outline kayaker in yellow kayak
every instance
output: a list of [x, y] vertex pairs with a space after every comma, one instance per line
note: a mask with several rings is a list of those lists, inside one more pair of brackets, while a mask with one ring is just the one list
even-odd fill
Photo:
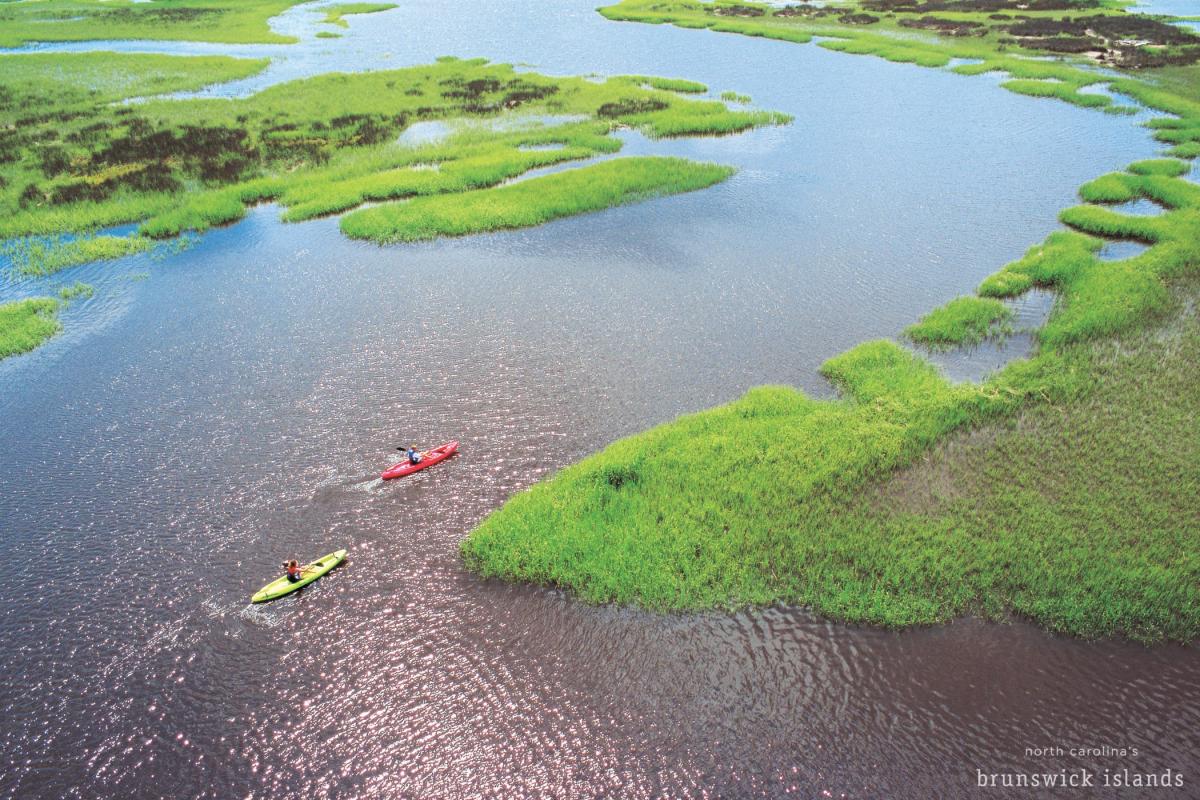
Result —
[[347, 554], [346, 549], [340, 549], [302, 567], [294, 558], [281, 564], [286, 570], [285, 575], [276, 579], [262, 588], [251, 597], [252, 603], [259, 603], [285, 596], [315, 581], [343, 562]]
[[287, 572], [286, 576], [289, 582], [294, 583], [298, 582], [302, 580], [306, 571], [303, 567], [299, 566], [297, 560], [293, 559], [286, 562], [286, 568]]

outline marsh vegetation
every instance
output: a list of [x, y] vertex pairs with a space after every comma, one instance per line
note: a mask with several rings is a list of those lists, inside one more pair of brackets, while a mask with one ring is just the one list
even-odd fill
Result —
[[[1037, 350], [978, 384], [952, 385], [925, 360], [887, 340], [868, 342], [826, 362], [821, 371], [842, 393], [836, 401], [816, 401], [786, 386], [755, 388], [735, 403], [691, 415], [616, 443], [515, 497], [481, 524], [462, 545], [463, 557], [481, 574], [565, 587], [590, 602], [630, 603], [661, 610], [785, 603], [805, 604], [832, 618], [891, 626], [931, 623], [970, 613], [992, 618], [1021, 614], [1055, 630], [1079, 635], [1191, 641], [1200, 635], [1200, 553], [1179, 543], [1199, 530], [1197, 437], [1180, 429], [1196, 411], [1189, 379], [1200, 342], [1193, 306], [1200, 265], [1200, 188], [1182, 177], [1191, 167], [1181, 160], [1145, 160], [1082, 186], [1084, 204], [1061, 212], [1066, 226], [981, 283], [977, 296], [954, 299], [906, 330], [909, 339], [932, 346], [967, 345], [1004, 328], [1012, 312], [1000, 301], [1039, 286], [1058, 293], [1054, 313], [1036, 335]], [[1170, 156], [1193, 158], [1200, 149], [1194, 36], [1163, 32], [1158, 21], [1127, 21], [1116, 3], [1048, 1], [1016, 4], [1003, 0], [882, 0], [861, 4], [875, 19], [840, 20], [847, 8], [627, 0], [600, 11], [611, 18], [805, 42], [819, 35], [822, 48], [974, 74], [1005, 72], [1004, 89], [1124, 113], [1109, 96], [1080, 91], [1100, 83], [1166, 115], [1149, 122]], [[1067, 11], [1087, 15], [1088, 49], [1071, 62], [1022, 57], [1067, 46], [1043, 37], [1077, 30], [1078, 22], [1036, 24]], [[1096, 254], [1111, 240], [1135, 240], [1150, 246], [1132, 258], [1102, 261]], [[1161, 76], [1113, 76], [1090, 68], [1095, 61], [1140, 69], [1168, 65]], [[1106, 206], [1141, 198], [1158, 203], [1164, 213], [1137, 217]], [[1134, 46], [1111, 38], [1133, 29], [1157, 38]], [[901, 28], [937, 33], [933, 39], [896, 36]]]
[[31, 298], [23, 300], [0, 304], [0, 359], [31, 351], [61, 330], [61, 325], [56, 318], [59, 302], [53, 298]]
[[[1105, 0], [1056, 0], [1047, 3], [1022, 0], [870, 0], [821, 6], [800, 4], [777, 6], [751, 2], [680, 0], [625, 0], [600, 10], [610, 19], [671, 24], [802, 42], [814, 36], [826, 36], [900, 55], [951, 47], [957, 54], [1012, 49], [1019, 53], [1069, 55], [1112, 66], [1138, 68], [1191, 64], [1200, 61], [1200, 36], [1162, 19], [1127, 13], [1122, 3]], [[901, 34], [917, 30], [960, 41], [954, 43], [925, 41]]]
[[1006, 333], [1008, 329], [1005, 325], [1013, 316], [1012, 310], [1003, 303], [993, 298], [979, 297], [959, 297], [927, 314], [917, 323], [908, 327], [905, 332], [906, 336], [916, 342], [935, 347], [955, 346], [978, 343], [988, 336]]
[[674, 158], [639, 157], [617, 159], [468, 194], [462, 197], [443, 195], [418, 198], [407, 203], [377, 206], [342, 217], [341, 228], [348, 236], [383, 242], [424, 240], [442, 236], [457, 236], [538, 225], [556, 219], [666, 195], [706, 188], [732, 175], [732, 168]]
[[153, 3], [125, 2], [108, 2], [104, 0], [24, 0], [20, 2], [0, 2], [0, 47], [14, 47], [31, 42], [143, 39], [204, 41], [233, 43], [270, 42], [287, 43], [296, 39], [274, 33], [266, 22], [302, 0], [159, 0]]
[[345, 20], [345, 16], [376, 13], [389, 10], [398, 7], [392, 3], [347, 3], [322, 8], [325, 13], [323, 22], [345, 28], [349, 28], [349, 23]]
[[[634, 75], [598, 80], [547, 77], [480, 60], [445, 58], [427, 66], [359, 74], [329, 74], [276, 86], [241, 99], [168, 99], [157, 96], [254, 74], [266, 65], [256, 60], [91, 53], [0, 55], [0, 250], [20, 277], [46, 276], [75, 265], [148, 251], [154, 242], [236, 221], [255, 203], [277, 201], [287, 222], [350, 211], [367, 202], [385, 204], [346, 218], [342, 228], [352, 235], [383, 243], [514, 227], [709, 185], [730, 175], [729, 169], [675, 159], [622, 159], [513, 186], [500, 186], [532, 170], [615, 153], [622, 146], [614, 131], [633, 127], [652, 137], [728, 134], [789, 120], [784, 114], [729, 108], [724, 102], [688, 97], [708, 91], [705, 85], [681, 79]], [[397, 140], [413, 124], [436, 120], [458, 126], [446, 140], [412, 147]], [[385, 3], [332, 6], [330, 15], [381, 11]], [[138, 223], [137, 233], [120, 236], [95, 232], [122, 223]]]
[[[116, 223], [141, 222], [140, 234], [159, 239], [238, 220], [249, 203], [278, 200], [290, 222], [348, 210], [363, 203], [438, 194], [455, 196], [494, 186], [529, 170], [617, 151], [621, 143], [609, 134], [619, 127], [636, 127], [651, 136], [723, 134], [786, 121], [785, 116], [762, 111], [730, 110], [724, 103], [684, 97], [706, 88], [690, 82], [627, 75], [601, 82], [515, 73], [510, 66], [448, 58], [429, 66], [354, 75], [327, 75], [277, 86], [244, 99], [149, 100], [133, 105], [110, 105], [114, 98], [180, 86], [160, 78], [149, 87], [132, 74], [147, 64], [133, 56], [105, 66], [101, 77], [94, 56], [54, 56], [66, 64], [63, 82], [106, 87], [72, 95], [58, 104], [50, 87], [35, 78], [47, 71], [44, 60], [23, 56], [6, 57], [17, 69], [5, 72], [6, 113], [12, 120], [4, 164], [0, 164], [0, 208], [8, 214], [0, 226], [0, 236], [15, 238], [87, 231]], [[27, 239], [18, 245], [22, 272], [43, 274], [73, 263], [144, 249], [144, 239], [84, 238], [55, 243], [52, 239]], [[514, 131], [475, 125], [445, 142], [412, 149], [395, 141], [409, 125], [427, 120], [509, 118], [520, 116], [554, 115], [591, 121], [557, 126], [529, 125]], [[228, 60], [196, 64], [213, 75], [246, 74], [260, 65]], [[378, 229], [387, 213], [376, 213], [373, 237], [381, 241], [403, 238], [400, 232]], [[30, 115], [22, 98], [36, 94], [44, 108]], [[166, 60], [165, 65], [181, 69], [188, 59]], [[672, 180], [664, 180], [656, 191], [671, 191]], [[626, 202], [630, 194], [616, 193], [613, 202]], [[556, 149], [530, 150], [551, 143]]]

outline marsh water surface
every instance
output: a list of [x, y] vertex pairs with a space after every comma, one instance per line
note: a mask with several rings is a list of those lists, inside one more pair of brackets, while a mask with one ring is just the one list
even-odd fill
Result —
[[[965, 622], [900, 634], [825, 623], [793, 608], [675, 616], [584, 606], [555, 591], [482, 581], [462, 569], [456, 546], [474, 524], [518, 489], [626, 434], [735, 397], [754, 384], [784, 382], [828, 396], [816, 369], [824, 359], [870, 337], [892, 337], [922, 313], [962, 292], [1045, 236], [1082, 182], [1157, 151], [1144, 130], [1124, 119], [1000, 91], [993, 81], [757, 39], [603, 21], [590, 2], [408, 2], [386, 13], [351, 18], [344, 40], [313, 39], [315, 12], [297, 7], [275, 23], [304, 39], [290, 48], [138, 43], [61, 46], [275, 55], [264, 75], [216, 91], [239, 93], [308, 74], [417, 64], [445, 54], [511, 61], [553, 74], [636, 73], [686, 77], [751, 95], [758, 106], [795, 114], [795, 124], [730, 137], [654, 142], [629, 134], [625, 152], [671, 153], [737, 165], [739, 174], [720, 187], [509, 233], [384, 248], [343, 239], [334, 219], [284, 226], [269, 205], [178, 255], [85, 266], [51, 282], [90, 281], [98, 292], [64, 312], [66, 332], [36, 353], [0, 363], [0, 546], [10, 569], [0, 588], [0, 793], [22, 797], [264, 797], [681, 796], [927, 797], [969, 795], [981, 771], [1081, 768], [1200, 774], [1200, 656], [1195, 649], [1063, 640], [1026, 625]], [[246, 602], [288, 556], [313, 557], [345, 545], [350, 562], [297, 597], [260, 608]], [[436, 444], [455, 437], [464, 443], [456, 459], [401, 483], [376, 480], [398, 443]], [[1026, 747], [1137, 747], [1137, 756], [1027, 757]], [[45, 285], [7, 282], [0, 298], [25, 295]]]

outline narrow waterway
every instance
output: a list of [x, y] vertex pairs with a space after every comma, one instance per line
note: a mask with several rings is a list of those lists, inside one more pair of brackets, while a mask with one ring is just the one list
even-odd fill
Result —
[[[509, 233], [384, 248], [341, 238], [334, 219], [284, 226], [270, 205], [166, 258], [142, 256], [62, 273], [49, 284], [86, 280], [98, 291], [64, 312], [65, 333], [31, 355], [0, 362], [0, 553], [10, 565], [0, 596], [0, 794], [16, 797], [426, 797], [767, 796], [909, 798], [1046, 794], [977, 787], [978, 773], [1079, 769], [1184, 774], [1188, 786], [1145, 796], [1194, 797], [1200, 776], [1200, 654], [1197, 649], [1067, 641], [1026, 625], [965, 622], [899, 634], [826, 623], [793, 608], [669, 617], [582, 605], [557, 592], [482, 581], [463, 570], [456, 547], [479, 519], [529, 483], [622, 436], [775, 381], [829, 393], [815, 370], [824, 359], [868, 338], [894, 335], [925, 311], [965, 291], [1048, 233], [1080, 183], [1157, 151], [1134, 121], [1000, 91], [992, 81], [765, 40], [604, 21], [587, 1], [405, 2], [395, 11], [352, 18], [343, 40], [313, 39], [315, 12], [298, 7], [275, 23], [304, 37], [292, 48], [140, 43], [119, 46], [166, 52], [268, 53], [278, 58], [264, 75], [220, 90], [239, 93], [307, 74], [419, 64], [440, 55], [485, 56], [556, 74], [665, 74], [751, 94], [757, 106], [794, 113], [795, 124], [729, 137], [652, 142], [630, 134], [625, 152], [665, 152], [738, 165], [737, 176], [716, 188]], [[259, 608], [246, 601], [287, 556], [314, 557], [345, 545], [350, 562], [297, 597]], [[431, 444], [461, 439], [462, 455], [403, 483], [375, 479], [398, 443]], [[38, 290], [40, 285], [6, 282], [0, 300]], [[1140, 796], [1101, 786], [1088, 796]]]

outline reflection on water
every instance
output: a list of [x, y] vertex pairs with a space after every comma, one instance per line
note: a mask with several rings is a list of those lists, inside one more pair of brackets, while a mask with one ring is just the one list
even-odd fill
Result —
[[1096, 257], [1106, 261], [1113, 261], [1124, 260], [1139, 255], [1149, 249], [1148, 245], [1139, 242], [1124, 240], [1112, 240], [1106, 242], [1098, 252]]
[[[97, 296], [66, 311], [67, 333], [31, 356], [0, 362], [0, 537], [10, 569], [0, 589], [0, 794], [23, 797], [369, 797], [782, 795], [917, 798], [969, 795], [976, 771], [1071, 767], [1081, 760], [1026, 758], [1026, 746], [1137, 745], [1140, 756], [1084, 765], [1198, 772], [1200, 708], [1196, 650], [1063, 641], [1026, 626], [967, 622], [901, 634], [824, 623], [796, 610], [669, 616], [582, 606], [556, 592], [481, 581], [462, 569], [456, 546], [475, 523], [522, 487], [619, 437], [773, 381], [828, 394], [815, 369], [826, 358], [866, 338], [895, 335], [922, 313], [962, 293], [1046, 234], [1081, 182], [1156, 152], [1146, 133], [1122, 119], [996, 90], [986, 81], [776, 42], [603, 21], [583, 0], [546, 6], [527, 0], [415, 3], [357, 19], [337, 46], [299, 44], [257, 81], [423, 62], [447, 53], [534, 62], [545, 72], [678, 75], [751, 94], [759, 106], [796, 114], [795, 124], [734, 137], [656, 142], [629, 135], [626, 152], [667, 152], [739, 166], [736, 177], [713, 189], [503, 234], [384, 248], [342, 238], [333, 219], [283, 226], [269, 205], [162, 262], [143, 255], [61, 274], [95, 284]], [[258, 609], [246, 602], [287, 556], [315, 557], [346, 545], [350, 561], [299, 596]], [[464, 446], [455, 460], [398, 483], [376, 480], [398, 443], [435, 444], [456, 437]], [[239, 47], [154, 45], [179, 52]], [[4, 297], [29, 287], [4, 283]]]
[[1139, 199], [1122, 203], [1108, 205], [1111, 210], [1120, 213], [1139, 216], [1154, 216], [1163, 213], [1163, 207], [1157, 203], [1148, 199], [1140, 198]]
[[452, 128], [450, 124], [443, 120], [427, 120], [414, 123], [408, 126], [397, 139], [397, 143], [407, 147], [417, 147], [442, 141], [450, 135]]

